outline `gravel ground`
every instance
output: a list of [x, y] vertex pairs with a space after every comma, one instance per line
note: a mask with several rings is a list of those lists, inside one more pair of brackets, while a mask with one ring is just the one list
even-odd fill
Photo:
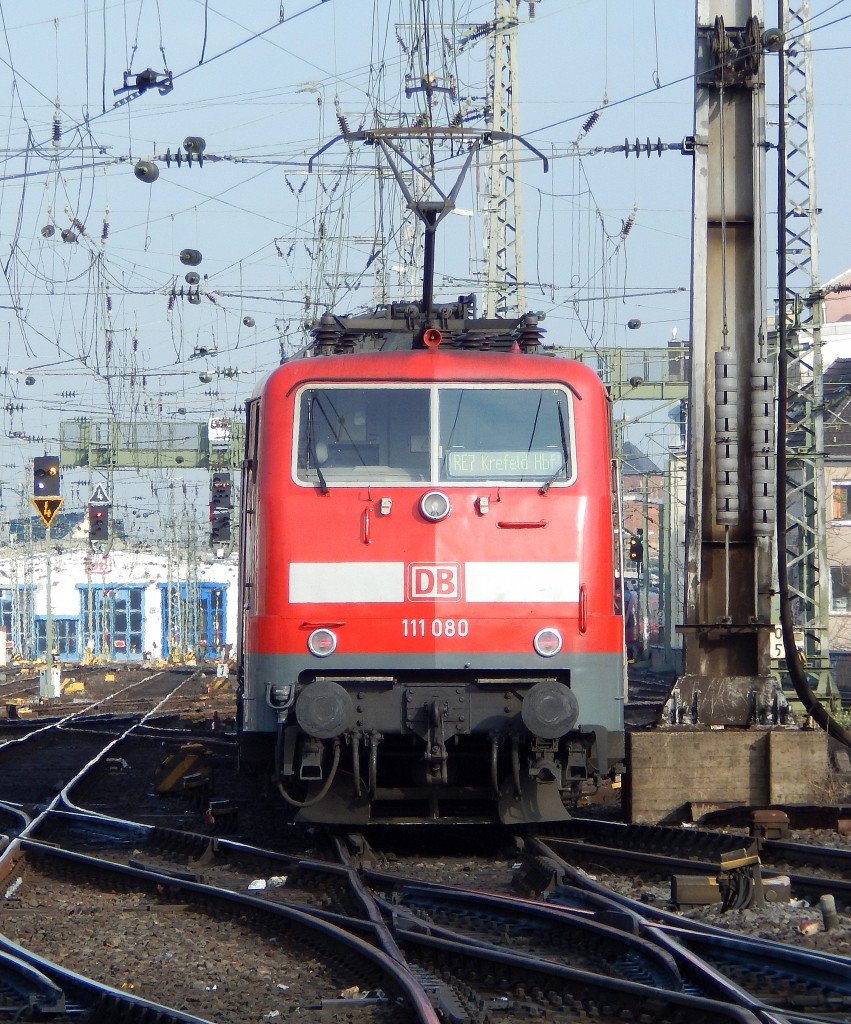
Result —
[[[60, 964], [92, 978], [221, 1024], [249, 1024], [305, 1018], [316, 1020], [320, 1001], [356, 994], [357, 981], [350, 968], [329, 964], [283, 930], [279, 933], [262, 932], [234, 920], [219, 919], [143, 892], [117, 893], [75, 881], [60, 881], [28, 866], [13, 899], [4, 902], [0, 924], [8, 937]], [[359, 1008], [356, 1019], [363, 1024], [399, 1020], [398, 1009], [389, 1005]], [[351, 1018], [345, 1012], [330, 1019], [342, 1022]]]

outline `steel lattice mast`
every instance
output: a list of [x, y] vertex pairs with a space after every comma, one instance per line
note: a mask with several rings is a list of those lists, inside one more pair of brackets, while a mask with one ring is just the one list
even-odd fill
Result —
[[800, 0], [794, 5], [778, 0], [784, 35], [785, 153], [785, 203], [782, 209], [786, 287], [777, 311], [788, 319], [787, 347], [789, 352], [789, 408], [795, 412], [796, 428], [789, 430], [787, 464], [788, 516], [785, 524], [778, 524], [795, 600], [795, 621], [804, 633], [804, 654], [813, 689], [820, 696], [838, 697], [832, 682], [829, 663], [826, 516], [824, 465], [824, 419], [821, 335], [822, 299], [819, 282], [813, 88], [810, 52], [809, 0]]
[[[516, 317], [525, 311], [523, 275], [522, 210], [517, 142], [511, 141], [492, 149], [488, 193], [486, 197], [484, 316], [504, 318]], [[490, 129], [515, 134], [519, 127], [517, 76], [515, 62], [518, 23], [515, 0], [495, 0], [495, 17], [489, 52]]]

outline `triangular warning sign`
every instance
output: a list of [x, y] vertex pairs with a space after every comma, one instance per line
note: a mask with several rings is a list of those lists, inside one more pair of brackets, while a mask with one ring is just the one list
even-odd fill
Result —
[[93, 492], [89, 500], [88, 504], [93, 505], [111, 505], [108, 496], [102, 486], [98, 485]]
[[49, 526], [63, 502], [63, 497], [57, 497], [32, 498], [32, 503], [41, 517], [45, 525]]

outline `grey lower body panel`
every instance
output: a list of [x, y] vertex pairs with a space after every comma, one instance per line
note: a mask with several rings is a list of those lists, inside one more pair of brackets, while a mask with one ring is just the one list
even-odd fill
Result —
[[272, 684], [295, 683], [306, 675], [341, 680], [357, 700], [359, 692], [364, 710], [360, 728], [378, 728], [389, 732], [404, 731], [404, 702], [417, 699], [407, 691], [438, 688], [451, 704], [459, 687], [470, 698], [456, 716], [464, 715], [464, 720], [455, 722], [459, 733], [471, 728], [485, 731], [520, 713], [520, 699], [502, 697], [532, 685], [535, 680], [556, 677], [565, 679], [579, 706], [578, 724], [594, 723], [612, 732], [623, 731], [624, 683], [624, 660], [620, 653], [591, 654], [566, 654], [533, 663], [522, 657], [465, 654], [463, 662], [458, 656], [439, 655], [429, 658], [393, 655], [348, 656], [344, 659], [330, 658], [322, 662], [301, 656], [251, 653], [244, 656], [241, 672], [241, 729], [245, 732], [277, 732], [280, 716], [267, 701], [267, 690]]

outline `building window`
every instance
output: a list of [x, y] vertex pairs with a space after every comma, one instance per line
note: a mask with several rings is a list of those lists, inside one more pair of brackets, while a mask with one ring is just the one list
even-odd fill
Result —
[[0, 620], [7, 633], [7, 651], [28, 660], [37, 656], [33, 626], [35, 589], [31, 586], [19, 586], [12, 589], [0, 589]]
[[225, 645], [226, 623], [225, 585], [207, 582], [198, 583], [174, 582], [170, 584], [161, 584], [163, 626], [162, 651], [164, 658], [173, 653], [194, 652], [197, 658], [215, 658], [221, 655]]
[[851, 614], [851, 566], [831, 566], [830, 571], [830, 611], [839, 614]]
[[[60, 657], [74, 657], [78, 654], [77, 643], [78, 620], [69, 618], [53, 618], [53, 638], [54, 654]], [[35, 618], [37, 652], [39, 656], [44, 656], [47, 651], [47, 638], [46, 619], [42, 618]]]
[[81, 587], [81, 614], [84, 644], [95, 655], [113, 658], [141, 658], [144, 647], [144, 585], [123, 585], [106, 587], [94, 585], [90, 587]]
[[839, 482], [834, 482], [832, 486], [832, 519], [835, 521], [847, 521], [851, 522], [851, 481], [843, 481]]

